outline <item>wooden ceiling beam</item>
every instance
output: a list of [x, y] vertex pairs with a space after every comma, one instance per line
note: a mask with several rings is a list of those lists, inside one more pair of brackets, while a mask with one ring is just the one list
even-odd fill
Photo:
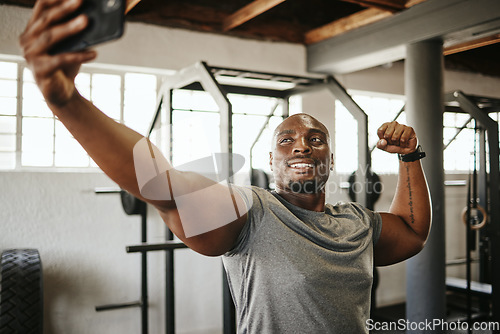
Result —
[[495, 44], [500, 42], [500, 33], [494, 35], [462, 43], [445, 48], [443, 52], [445, 56], [474, 49], [485, 46]]
[[407, 0], [406, 3], [406, 8], [409, 8], [413, 6], [424, 2], [428, 0]]
[[246, 22], [267, 11], [281, 3], [286, 0], [256, 0], [232, 14], [223, 21], [222, 30], [226, 32], [236, 27], [241, 25]]
[[126, 0], [126, 4], [125, 13], [126, 14], [140, 2], [142, 0]]
[[370, 8], [353, 14], [307, 32], [304, 39], [306, 45], [312, 44], [338, 35], [357, 28], [379, 21], [392, 15], [391, 12], [374, 8]]
[[[305, 33], [304, 40], [306, 45], [309, 45], [330, 38], [334, 37], [346, 32], [381, 20], [392, 16], [391, 11], [378, 8], [369, 8], [332, 22], [323, 26], [311, 30]], [[402, 3], [404, 8], [409, 8], [427, 0], [405, 0], [403, 1], [397, 1], [398, 4]], [[353, 0], [353, 2], [369, 2], [390, 3], [395, 4], [396, 0]], [[351, 0], [342, 0], [346, 2]]]
[[366, 7], [373, 8], [395, 12], [403, 10], [406, 8], [406, 0], [343, 0], [341, 1], [353, 3]]

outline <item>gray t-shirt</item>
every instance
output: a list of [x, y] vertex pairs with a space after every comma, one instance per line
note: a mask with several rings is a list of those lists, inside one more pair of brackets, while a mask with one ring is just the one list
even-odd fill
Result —
[[326, 204], [325, 212], [308, 211], [289, 203], [278, 195], [256, 187], [252, 187], [253, 203], [245, 199], [251, 206], [246, 223], [234, 248], [222, 257], [236, 309], [239, 334], [281, 334], [285, 333], [316, 334], [332, 333], [345, 334], [367, 333], [365, 322], [369, 318], [370, 294], [373, 277], [373, 247], [381, 233], [381, 216], [355, 203]]

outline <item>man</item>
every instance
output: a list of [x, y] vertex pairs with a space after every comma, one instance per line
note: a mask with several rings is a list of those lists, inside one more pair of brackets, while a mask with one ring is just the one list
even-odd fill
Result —
[[[35, 5], [32, 16], [20, 40], [27, 61], [47, 104], [106, 174], [123, 188], [156, 207], [167, 225], [190, 248], [202, 254], [213, 256], [224, 255], [223, 259], [238, 315], [238, 329], [240, 333], [366, 333], [365, 322], [368, 318], [373, 265], [387, 265], [404, 260], [420, 251], [425, 243], [430, 225], [430, 201], [424, 175], [419, 160], [423, 156], [417, 151], [417, 138], [412, 128], [393, 122], [382, 125], [378, 131], [380, 149], [402, 155], [398, 185], [389, 213], [375, 213], [355, 203], [333, 205], [325, 204], [325, 186], [333, 161], [329, 144], [330, 138], [325, 126], [309, 115], [299, 114], [287, 118], [275, 131], [270, 161], [276, 183], [276, 191], [271, 193], [258, 188], [252, 188], [250, 194], [239, 188], [232, 187], [231, 194], [235, 208], [247, 207], [231, 221], [207, 232], [188, 236], [184, 228], [201, 222], [189, 218], [186, 212], [201, 211], [213, 221], [224, 216], [218, 213], [227, 211], [227, 205], [222, 202], [229, 188], [196, 174], [177, 171], [166, 163], [166, 177], [154, 184], [162, 196], [147, 197], [138, 183], [137, 166], [150, 157], [133, 151], [143, 139], [141, 135], [107, 117], [79, 94], [74, 85], [74, 79], [82, 63], [90, 61], [97, 56], [93, 50], [49, 56], [48, 50], [56, 43], [83, 30], [87, 24], [87, 18], [80, 16], [66, 23], [60, 23], [62, 18], [75, 11], [83, 0], [39, 0]], [[179, 200], [183, 195], [193, 193], [209, 187], [212, 196], [204, 196], [204, 209], [200, 210], [199, 203]], [[158, 152], [148, 143], [151, 152]]]

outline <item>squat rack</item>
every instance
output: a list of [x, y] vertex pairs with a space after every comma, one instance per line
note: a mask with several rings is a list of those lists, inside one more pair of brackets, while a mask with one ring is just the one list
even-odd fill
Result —
[[[211, 66], [204, 62], [199, 62], [178, 71], [163, 82], [157, 100], [157, 108], [149, 128], [148, 137], [155, 133], [157, 144], [164, 144], [161, 148], [172, 161], [172, 139], [167, 131], [163, 131], [172, 124], [173, 104], [173, 91], [177, 89], [198, 90], [204, 90], [210, 94], [219, 108], [220, 122], [220, 143], [221, 151], [229, 156], [223, 177], [231, 183], [233, 174], [232, 157], [232, 106], [228, 97], [229, 93], [279, 98], [283, 109], [283, 116], [287, 117], [289, 113], [289, 98], [293, 96], [326, 89], [336, 98], [339, 99], [356, 120], [358, 125], [358, 158], [359, 168], [356, 175], [363, 190], [359, 195], [358, 202], [365, 205], [369, 205], [369, 198], [366, 179], [371, 162], [368, 144], [368, 117], [342, 86], [332, 76], [312, 77], [289, 75], [275, 73], [250, 71], [240, 69]], [[166, 334], [175, 334], [174, 255], [173, 250], [180, 247], [176, 242], [176, 247], [172, 247], [173, 233], [167, 229], [166, 244], [152, 245], [145, 243], [135, 251], [146, 252], [156, 250], [166, 250], [166, 291], [165, 302]], [[225, 272], [223, 272], [223, 334], [236, 334], [236, 315]], [[280, 89], [259, 87], [258, 82], [265, 83], [271, 82], [280, 84], [287, 83], [292, 88]], [[251, 85], [243, 83], [248, 80], [252, 81]]]
[[[471, 95], [467, 95], [460, 91], [455, 91], [444, 95], [444, 102], [447, 111], [468, 113], [471, 117], [449, 142], [445, 148], [452, 142], [471, 120], [475, 119], [479, 127], [479, 149], [478, 204], [485, 209], [488, 217], [486, 226], [480, 230], [479, 269], [479, 277], [480, 283], [486, 283], [491, 285], [491, 320], [500, 323], [500, 218], [499, 151], [499, 124], [488, 115], [493, 112], [500, 112], [500, 99]], [[466, 287], [469, 293], [472, 286], [469, 279]]]

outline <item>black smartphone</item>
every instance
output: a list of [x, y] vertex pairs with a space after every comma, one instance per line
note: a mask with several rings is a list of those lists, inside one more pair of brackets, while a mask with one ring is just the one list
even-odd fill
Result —
[[55, 45], [50, 51], [51, 54], [80, 51], [94, 45], [120, 38], [123, 34], [124, 28], [124, 21], [126, 0], [84, 0], [82, 6], [73, 14], [64, 21], [69, 20], [83, 13], [88, 16], [89, 22], [87, 28], [80, 33], [62, 41]]

